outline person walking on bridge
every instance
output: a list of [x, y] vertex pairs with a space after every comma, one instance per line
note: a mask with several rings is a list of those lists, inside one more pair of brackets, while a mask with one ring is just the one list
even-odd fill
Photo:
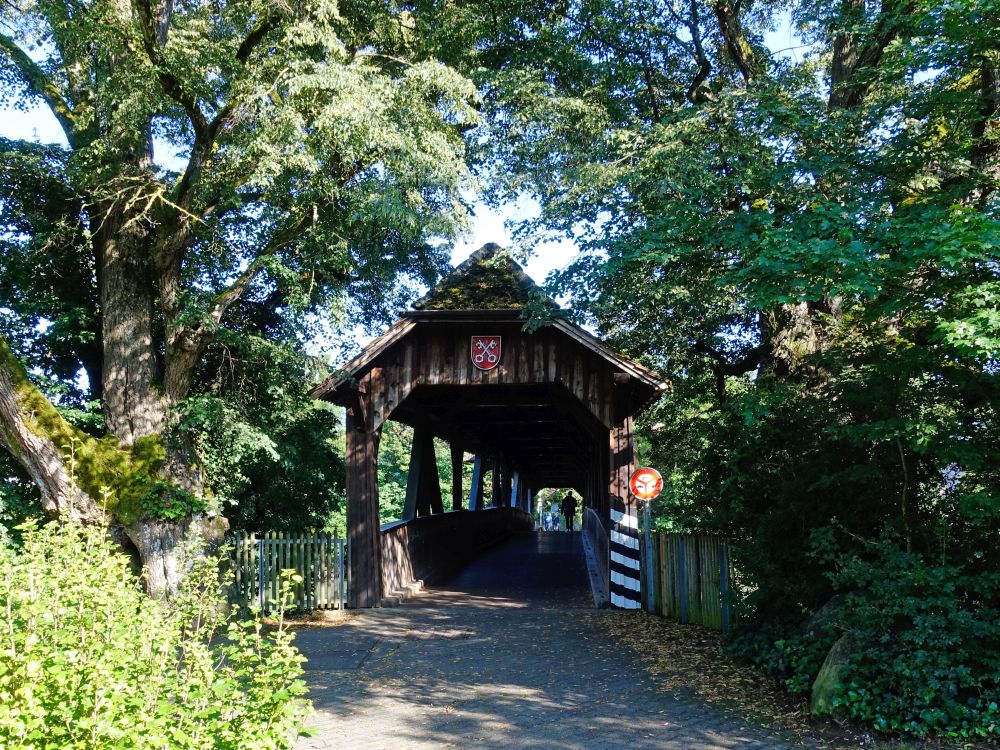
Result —
[[567, 531], [573, 532], [573, 525], [577, 507], [577, 501], [574, 495], [571, 492], [566, 495], [562, 501], [561, 510], [566, 519], [566, 525]]

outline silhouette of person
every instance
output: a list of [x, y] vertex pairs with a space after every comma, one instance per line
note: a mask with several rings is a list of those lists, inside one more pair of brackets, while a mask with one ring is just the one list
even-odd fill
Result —
[[572, 493], [568, 493], [562, 501], [561, 510], [566, 519], [567, 530], [571, 532], [573, 531], [573, 524], [577, 508], [577, 501], [575, 497]]

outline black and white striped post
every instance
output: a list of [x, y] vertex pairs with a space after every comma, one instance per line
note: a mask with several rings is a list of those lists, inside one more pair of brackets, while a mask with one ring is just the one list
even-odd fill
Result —
[[635, 503], [626, 502], [615, 496], [611, 498], [612, 505], [610, 513], [612, 524], [609, 537], [610, 596], [611, 606], [620, 609], [641, 609], [640, 592], [640, 546], [637, 514], [635, 508]]

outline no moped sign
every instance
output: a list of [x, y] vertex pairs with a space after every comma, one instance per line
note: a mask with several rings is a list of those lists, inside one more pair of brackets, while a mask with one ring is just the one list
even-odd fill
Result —
[[629, 482], [629, 487], [632, 494], [637, 498], [641, 500], [652, 500], [660, 494], [663, 488], [663, 480], [662, 476], [656, 469], [649, 467], [642, 467], [634, 472], [631, 476]]

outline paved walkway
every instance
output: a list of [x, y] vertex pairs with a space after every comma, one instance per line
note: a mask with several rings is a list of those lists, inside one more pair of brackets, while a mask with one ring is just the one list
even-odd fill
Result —
[[362, 611], [342, 627], [301, 629], [296, 640], [308, 659], [307, 678], [317, 713], [313, 721], [318, 736], [300, 739], [297, 750], [319, 748], [415, 750], [450, 747], [465, 750], [683, 750], [706, 748], [783, 748], [788, 746], [762, 729], [748, 727], [689, 696], [658, 693], [642, 669], [603, 635], [598, 618], [627, 616], [593, 609], [578, 534], [524, 534], [495, 549], [447, 586], [433, 589], [399, 608]]

